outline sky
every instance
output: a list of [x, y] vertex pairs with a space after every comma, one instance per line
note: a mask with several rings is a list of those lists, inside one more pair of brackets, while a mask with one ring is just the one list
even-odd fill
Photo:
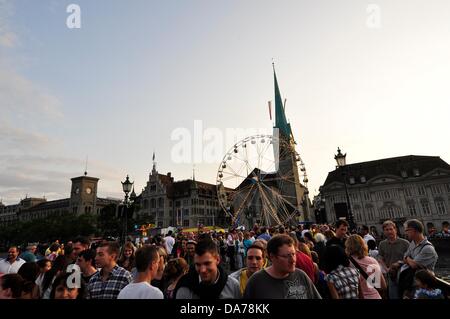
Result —
[[[214, 184], [221, 159], [234, 143], [244, 137], [225, 134], [233, 129], [249, 132], [272, 132], [267, 103], [274, 98], [272, 60], [275, 64], [282, 97], [287, 99], [286, 114], [308, 173], [310, 193], [314, 195], [335, 166], [334, 155], [338, 146], [347, 154], [347, 162], [352, 163], [406, 155], [438, 156], [450, 163], [449, 137], [450, 65], [450, 1], [385, 1], [215, 0], [159, 0], [69, 0], [0, 0], [0, 198], [4, 204], [14, 204], [26, 196], [60, 199], [70, 196], [70, 178], [83, 175], [87, 163], [88, 174], [99, 178], [98, 197], [124, 198], [120, 182], [129, 174], [138, 194], [145, 186], [152, 168], [152, 156], [155, 151], [158, 172], [165, 174], [170, 171], [176, 180], [191, 178], [195, 167], [195, 179]], [[180, 161], [178, 154], [180, 144], [193, 146]], [[76, 12], [67, 9], [73, 3], [80, 8], [79, 19], [72, 20]], [[202, 155], [206, 145], [213, 146], [215, 156]], [[75, 21], [81, 21], [80, 28], [71, 28]], [[223, 138], [209, 139], [221, 133]]]

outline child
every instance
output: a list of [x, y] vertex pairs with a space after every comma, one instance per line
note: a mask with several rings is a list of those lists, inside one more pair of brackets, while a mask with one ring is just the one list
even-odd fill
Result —
[[415, 292], [414, 299], [444, 299], [444, 296], [441, 290], [437, 288], [438, 283], [435, 277], [432, 273], [427, 270], [418, 270], [415, 274], [415, 284], [417, 288]]

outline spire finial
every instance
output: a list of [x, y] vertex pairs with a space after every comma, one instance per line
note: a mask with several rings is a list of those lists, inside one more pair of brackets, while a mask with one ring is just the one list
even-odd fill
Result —
[[153, 157], [152, 155], [153, 164], [152, 173], [156, 173], [156, 165], [155, 154], [155, 150], [153, 150]]
[[87, 174], [88, 162], [88, 156], [86, 156], [85, 169], [84, 175], [87, 176], [88, 172]]

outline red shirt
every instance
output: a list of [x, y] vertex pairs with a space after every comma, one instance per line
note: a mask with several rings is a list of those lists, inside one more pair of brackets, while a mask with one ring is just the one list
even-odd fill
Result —
[[296, 268], [298, 268], [304, 271], [312, 281], [314, 283], [316, 282], [315, 277], [315, 268], [311, 258], [303, 252], [297, 251], [296, 256]]

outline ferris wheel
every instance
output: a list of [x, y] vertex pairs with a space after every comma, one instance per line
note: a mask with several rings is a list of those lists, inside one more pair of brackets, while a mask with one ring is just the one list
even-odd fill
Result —
[[220, 206], [231, 218], [233, 226], [243, 225], [252, 226], [256, 222], [263, 226], [289, 225], [296, 222], [296, 218], [302, 214], [302, 205], [308, 193], [307, 186], [308, 180], [305, 165], [299, 154], [295, 149], [295, 144], [283, 138], [278, 138], [271, 135], [254, 135], [243, 139], [237, 143], [226, 153], [221, 162], [217, 174], [217, 192]]

